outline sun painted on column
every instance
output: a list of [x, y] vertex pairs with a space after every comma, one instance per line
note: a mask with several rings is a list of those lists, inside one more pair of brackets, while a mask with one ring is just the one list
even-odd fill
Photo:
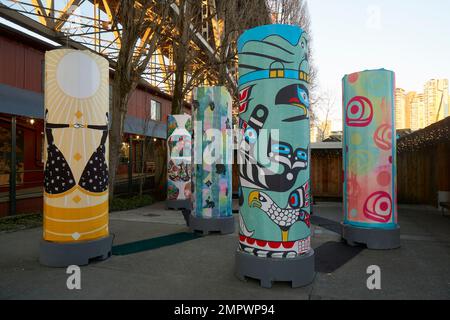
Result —
[[246, 31], [238, 40], [239, 68], [239, 107], [240, 115], [239, 126], [241, 133], [238, 151], [240, 186], [239, 194], [240, 214], [240, 250], [260, 257], [283, 258], [295, 258], [310, 251], [309, 154], [310, 129], [309, 112], [309, 88], [308, 37], [299, 27], [285, 25], [268, 25]]
[[45, 58], [45, 132], [46, 146], [44, 180], [44, 239], [48, 241], [63, 242], [75, 242], [108, 236], [108, 140], [109, 66], [107, 60], [91, 52], [66, 49], [47, 51]]
[[232, 144], [232, 127], [231, 97], [225, 87], [217, 86], [213, 87], [198, 87], [194, 89], [193, 98], [194, 139], [193, 166], [193, 215], [200, 218], [226, 218], [232, 216]]
[[392, 229], [397, 227], [396, 186], [396, 147], [394, 121], [394, 100], [395, 74], [390, 71], [382, 69], [359, 72], [345, 76], [343, 82], [344, 156], [344, 223], [357, 227]]

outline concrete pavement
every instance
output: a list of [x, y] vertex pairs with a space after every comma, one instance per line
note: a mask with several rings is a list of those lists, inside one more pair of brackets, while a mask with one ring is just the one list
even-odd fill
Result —
[[[316, 252], [316, 277], [312, 284], [303, 288], [293, 289], [286, 283], [274, 283], [273, 289], [262, 289], [256, 280], [240, 281], [234, 275], [234, 254], [237, 247], [237, 235], [212, 235], [157, 249], [124, 256], [114, 256], [104, 262], [96, 262], [81, 268], [81, 290], [68, 290], [66, 286], [67, 275], [64, 269], [42, 267], [38, 261], [41, 228], [0, 234], [0, 299], [249, 299], [266, 299], [270, 300], [285, 299], [450, 299], [450, 218], [429, 207], [400, 206], [399, 217], [402, 247], [396, 250], [376, 251], [349, 247], [341, 243], [339, 234], [334, 232], [341, 216], [341, 203], [318, 203], [314, 212], [312, 245]], [[125, 212], [111, 213], [110, 231], [115, 235], [114, 245], [152, 238], [173, 233], [188, 231], [180, 211], [166, 211], [162, 202], [150, 206]], [[381, 269], [381, 290], [368, 290], [366, 286], [367, 275], [366, 270], [369, 265], [378, 265]]]

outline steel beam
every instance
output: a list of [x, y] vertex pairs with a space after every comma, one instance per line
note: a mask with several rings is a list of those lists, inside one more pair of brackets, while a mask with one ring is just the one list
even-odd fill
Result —
[[57, 19], [57, 21], [54, 28], [55, 30], [60, 31], [64, 25], [67, 21], [67, 20], [72, 14], [84, 1], [85, 0], [69, 0], [64, 8], [61, 12]]

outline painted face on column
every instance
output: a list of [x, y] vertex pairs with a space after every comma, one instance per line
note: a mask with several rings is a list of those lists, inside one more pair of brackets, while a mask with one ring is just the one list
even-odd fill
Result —
[[[294, 134], [303, 121], [306, 126], [309, 115], [310, 102], [308, 86], [309, 76], [306, 71], [309, 70], [308, 59], [308, 41], [304, 33], [299, 39], [286, 39], [278, 35], [271, 35], [259, 41], [251, 40], [245, 43], [240, 54], [240, 127], [243, 137], [240, 142], [240, 168], [241, 186], [259, 189], [267, 189], [282, 192], [289, 190], [294, 187], [299, 173], [307, 168], [309, 163], [308, 154], [308, 145], [298, 146], [298, 139], [284, 140], [277, 137], [277, 132], [266, 131], [262, 134], [267, 124], [273, 121], [281, 122], [284, 129], [292, 128]], [[271, 90], [267, 90], [267, 83], [269, 81]]]
[[[284, 243], [294, 240], [296, 246], [300, 244], [296, 241], [303, 239], [302, 235], [288, 236], [296, 224], [302, 224], [309, 228], [309, 198], [308, 182], [309, 176], [306, 172], [309, 165], [309, 116], [310, 110], [309, 85], [308, 40], [306, 34], [299, 29], [293, 28], [295, 32], [270, 33], [271, 28], [267, 28], [267, 32], [240, 37], [239, 48], [240, 128], [242, 135], [239, 145], [239, 163], [240, 187], [251, 190], [246, 192], [240, 191], [240, 204], [251, 208], [251, 212], [271, 219], [273, 232], [278, 232], [278, 236], [267, 236], [268, 239], [280, 239]], [[278, 244], [268, 241], [267, 246], [250, 244], [252, 250], [269, 251], [268, 256], [291, 256], [300, 253], [301, 249], [295, 247], [274, 249]], [[258, 230], [245, 224], [246, 214], [241, 218], [241, 237], [259, 239]], [[273, 233], [264, 227], [265, 231], [259, 230], [261, 236]], [[309, 232], [304, 234], [304, 239], [309, 238]], [[241, 246], [246, 242], [241, 239]]]

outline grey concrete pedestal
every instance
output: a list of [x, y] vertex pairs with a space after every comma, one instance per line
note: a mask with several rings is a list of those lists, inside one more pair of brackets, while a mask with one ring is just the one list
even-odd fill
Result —
[[238, 250], [236, 253], [236, 276], [243, 281], [247, 277], [259, 280], [262, 287], [267, 288], [271, 288], [274, 281], [287, 282], [291, 282], [292, 288], [303, 287], [313, 282], [315, 275], [315, 260], [314, 250], [312, 249], [307, 253], [295, 258], [285, 258], [281, 259], [271, 258], [262, 258]]
[[40, 247], [40, 263], [46, 266], [55, 267], [66, 267], [70, 265], [76, 265], [80, 266], [89, 264], [90, 260], [105, 260], [111, 256], [112, 244], [113, 238], [110, 234], [110, 236], [95, 240], [73, 243], [58, 243], [41, 240]]
[[191, 231], [199, 231], [206, 235], [210, 232], [219, 232], [222, 234], [231, 234], [235, 232], [235, 227], [234, 216], [227, 217], [221, 218], [205, 218], [197, 217], [191, 214], [189, 218], [189, 227]]
[[182, 209], [190, 209], [191, 207], [191, 203], [189, 199], [184, 199], [186, 200], [166, 200], [166, 208], [169, 209], [179, 210]]
[[341, 222], [342, 230], [342, 239], [346, 241], [348, 245], [353, 246], [360, 244], [365, 244], [368, 249], [381, 250], [395, 249], [400, 247], [400, 227], [398, 226], [394, 229], [386, 229], [364, 228], [357, 227], [342, 223]]

